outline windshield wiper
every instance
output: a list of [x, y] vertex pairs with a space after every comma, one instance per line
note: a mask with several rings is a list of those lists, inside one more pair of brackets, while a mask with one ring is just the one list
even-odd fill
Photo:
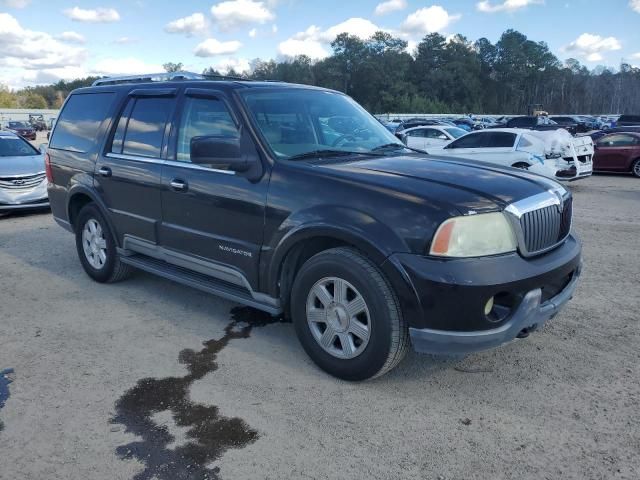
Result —
[[416, 152], [421, 153], [425, 153], [424, 151], [409, 147], [403, 144], [397, 143], [387, 143], [389, 144], [384, 144], [373, 148], [370, 152], [377, 152], [385, 150], [388, 150], [392, 148], [395, 150], [402, 149], [407, 149]]
[[370, 155], [370, 152], [355, 151], [351, 151], [328, 149], [321, 149], [302, 153], [288, 157], [287, 160], [299, 160], [308, 158], [333, 157], [341, 156], [360, 155]]

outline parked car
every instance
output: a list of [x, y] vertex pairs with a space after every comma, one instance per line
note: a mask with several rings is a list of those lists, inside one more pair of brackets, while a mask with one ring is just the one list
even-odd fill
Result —
[[618, 119], [616, 123], [616, 126], [639, 126], [640, 124], [640, 115], [623, 115], [618, 118]]
[[29, 123], [21, 121], [8, 121], [6, 129], [7, 130], [29, 140], [34, 141], [36, 140], [36, 131]]
[[564, 130], [543, 132], [520, 129], [491, 129], [477, 132], [472, 132], [448, 144], [442, 148], [432, 147], [425, 149], [431, 154], [451, 156], [490, 163], [508, 167], [522, 168], [560, 181], [571, 181], [590, 176], [592, 172], [593, 143], [588, 136], [574, 138]]
[[627, 132], [623, 133], [614, 133], [608, 134], [598, 139], [595, 144], [594, 166], [594, 170], [600, 171], [623, 172], [629, 172], [640, 179], [640, 132], [631, 133]]
[[465, 130], [456, 127], [442, 126], [420, 126], [407, 129], [398, 133], [399, 138], [408, 146], [412, 148], [424, 150], [430, 146], [438, 145], [442, 146], [466, 134]]
[[580, 133], [588, 131], [592, 129], [588, 127], [585, 119], [577, 116], [550, 116], [549, 118], [554, 122], [572, 133]]
[[28, 122], [31, 126], [33, 128], [37, 131], [43, 131], [47, 130], [47, 124], [44, 119], [44, 116], [41, 114], [29, 114], [29, 122]]
[[554, 121], [544, 116], [521, 116], [519, 117], [515, 117], [507, 121], [504, 127], [500, 128], [510, 128], [527, 129], [539, 131], [551, 131], [563, 128], [573, 135], [577, 132], [575, 126], [570, 125], [566, 126], [559, 125]]
[[0, 131], [0, 212], [42, 208], [48, 207], [47, 185], [43, 152], [39, 151], [23, 138], [11, 132], [5, 131]]
[[133, 266], [265, 311], [290, 316], [303, 348], [322, 369], [343, 379], [358, 380], [379, 376], [397, 365], [410, 345], [419, 352], [459, 354], [495, 347], [536, 330], [557, 314], [572, 296], [581, 271], [581, 245], [572, 233], [572, 194], [557, 182], [527, 172], [429, 156], [409, 150], [353, 100], [339, 92], [315, 87], [269, 82], [207, 80], [195, 74], [176, 82], [169, 73], [152, 82], [130, 78], [98, 80], [94, 86], [73, 91], [60, 112], [46, 157], [50, 199], [55, 220], [75, 235], [79, 259], [89, 277], [101, 283], [123, 280]]

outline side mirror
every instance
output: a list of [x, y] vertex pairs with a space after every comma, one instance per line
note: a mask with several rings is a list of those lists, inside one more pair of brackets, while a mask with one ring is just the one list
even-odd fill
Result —
[[48, 143], [41, 143], [39, 146], [39, 151], [43, 154], [47, 153], [46, 152], [48, 147]]
[[244, 172], [250, 169], [252, 163], [249, 157], [242, 154], [240, 138], [231, 136], [210, 135], [212, 136], [203, 136], [193, 137], [190, 142], [190, 154], [192, 163], [206, 165], [213, 168], [226, 169], [238, 172]]

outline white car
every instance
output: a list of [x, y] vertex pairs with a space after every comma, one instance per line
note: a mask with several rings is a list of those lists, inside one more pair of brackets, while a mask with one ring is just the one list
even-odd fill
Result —
[[442, 126], [419, 126], [406, 129], [398, 133], [402, 137], [405, 144], [409, 147], [423, 150], [431, 146], [443, 146], [460, 137], [468, 133], [464, 130], [458, 127]]
[[440, 156], [451, 156], [525, 169], [558, 180], [569, 181], [590, 176], [593, 170], [592, 160], [594, 152], [593, 142], [589, 136], [574, 137], [564, 129], [541, 131], [503, 128], [505, 129], [490, 129], [469, 133], [441, 147], [430, 147], [426, 149], [428, 153]]

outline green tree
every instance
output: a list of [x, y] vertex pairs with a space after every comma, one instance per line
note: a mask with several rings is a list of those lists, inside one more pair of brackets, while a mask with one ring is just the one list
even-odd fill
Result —
[[4, 85], [0, 84], [0, 108], [17, 108], [18, 104], [17, 96], [13, 93]]

